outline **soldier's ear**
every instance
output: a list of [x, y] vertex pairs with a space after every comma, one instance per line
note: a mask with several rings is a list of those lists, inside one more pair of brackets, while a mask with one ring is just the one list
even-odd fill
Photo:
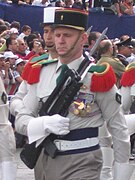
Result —
[[82, 33], [82, 38], [83, 44], [86, 44], [88, 40], [87, 33]]

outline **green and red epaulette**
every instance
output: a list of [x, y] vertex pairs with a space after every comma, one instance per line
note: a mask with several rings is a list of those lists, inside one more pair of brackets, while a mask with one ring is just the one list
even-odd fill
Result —
[[53, 59], [51, 60], [47, 59], [45, 60], [45, 59], [38, 62], [33, 64], [30, 72], [27, 79], [27, 82], [30, 84], [38, 83], [39, 81], [41, 69], [44, 65], [47, 65], [58, 61], [58, 59]]
[[110, 90], [114, 85], [116, 82], [116, 77], [114, 72], [111, 66], [107, 63], [103, 63], [100, 65], [96, 65], [91, 67], [89, 71], [93, 73], [91, 80], [91, 85], [90, 90], [93, 92], [106, 92]]
[[121, 81], [122, 82], [120, 82], [122, 86], [126, 87], [127, 86], [132, 86], [135, 82], [135, 62], [130, 63], [128, 66], [127, 66], [125, 71], [122, 76]]
[[50, 54], [44, 54], [40, 56], [38, 54], [34, 54], [29, 60], [27, 64], [26, 64], [22, 73], [22, 78], [27, 81], [28, 79], [28, 77], [32, 68], [33, 65], [42, 60], [45, 59], [45, 60], [48, 59], [49, 55]]

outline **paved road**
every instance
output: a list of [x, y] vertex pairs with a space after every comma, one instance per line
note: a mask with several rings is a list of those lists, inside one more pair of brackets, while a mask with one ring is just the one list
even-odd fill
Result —
[[[20, 160], [19, 155], [19, 154], [21, 150], [22, 149], [17, 149], [16, 157], [17, 169], [17, 179], [15, 180], [34, 180], [34, 171], [29, 169], [29, 168], [26, 167], [24, 163]], [[135, 170], [134, 173], [131, 179], [131, 180], [135, 180]]]
[[17, 149], [16, 157], [17, 171], [17, 176], [16, 180], [34, 180], [34, 171], [28, 168], [27, 169], [27, 165], [26, 167], [25, 164], [21, 161], [19, 156], [21, 149]]

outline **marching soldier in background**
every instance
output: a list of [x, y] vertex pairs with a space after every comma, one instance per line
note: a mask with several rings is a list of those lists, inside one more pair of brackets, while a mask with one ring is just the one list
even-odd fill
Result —
[[[114, 158], [113, 157], [112, 141], [112, 137], [111, 136], [108, 132], [106, 128], [106, 125], [105, 125], [101, 127], [99, 133], [100, 131], [100, 144], [103, 156], [103, 166], [102, 168], [100, 180], [111, 180], [112, 178], [112, 166]], [[107, 63], [111, 65], [113, 69], [116, 76], [116, 85], [119, 89], [120, 85], [120, 81], [121, 77], [125, 70], [125, 66], [123, 65], [119, 59], [113, 57], [114, 49], [113, 50], [113, 45], [111, 41], [112, 40], [107, 39], [106, 40], [102, 40], [99, 45], [98, 52], [101, 58], [98, 60], [97, 64]]]
[[11, 124], [8, 119], [9, 111], [9, 105], [7, 99], [7, 95], [1, 77], [0, 78], [0, 175], [2, 179], [3, 180], [16, 180], [16, 166], [14, 161], [15, 155], [15, 149], [16, 151], [15, 143], [15, 139], [13, 129], [11, 125]]
[[126, 68], [126, 70], [122, 77], [121, 82], [121, 86], [122, 86], [120, 90], [123, 98], [122, 99], [122, 103], [124, 114], [131, 114], [130, 109], [132, 105], [133, 101], [134, 103], [135, 89], [135, 62], [133, 62], [129, 64]]
[[[28, 93], [23, 99], [23, 104], [21, 109], [16, 118], [16, 130], [20, 133], [27, 135], [29, 139], [29, 143], [36, 142], [39, 144], [51, 134], [55, 134], [56, 135], [53, 142], [58, 151], [55, 158], [53, 160], [46, 152], [43, 156], [43, 168], [46, 180], [53, 180], [57, 179], [62, 180], [78, 179], [99, 180], [102, 166], [102, 156], [99, 144], [98, 135], [98, 128], [103, 125], [105, 120], [113, 139], [113, 140], [115, 158], [114, 169], [115, 167], [114, 178], [116, 180], [124, 179], [122, 172], [123, 172], [123, 167], [128, 164], [130, 147], [128, 132], [124, 116], [121, 110], [120, 103], [118, 96], [118, 90], [115, 85], [116, 79], [113, 71], [109, 64], [105, 64], [91, 67], [89, 71], [82, 80], [83, 84], [72, 104], [70, 105], [67, 117], [56, 114], [52, 115], [38, 116], [40, 101], [46, 102], [47, 99], [51, 94], [56, 85], [56, 80], [60, 74], [63, 66], [65, 64], [71, 69], [77, 70], [79, 66], [84, 59], [83, 54], [83, 47], [87, 40], [87, 35], [85, 32], [87, 21], [87, 15], [84, 11], [69, 9], [61, 9], [55, 11], [55, 31], [54, 29], [56, 49], [60, 57], [58, 61], [59, 62], [51, 63], [47, 66], [43, 66], [39, 78], [35, 82], [29, 80], [30, 85]], [[125, 178], [129, 179], [130, 175]]]
[[132, 156], [134, 146], [135, 138], [135, 62], [131, 62], [126, 68], [126, 70], [122, 77], [121, 82], [121, 87], [120, 91], [122, 95], [122, 107], [127, 120], [127, 124], [129, 128], [129, 130], [131, 137], [131, 154]]
[[98, 54], [99, 54], [101, 58], [98, 60], [97, 64], [100, 64], [105, 62], [110, 64], [112, 67], [115, 73], [116, 77], [116, 85], [119, 89], [120, 87], [120, 81], [121, 77], [125, 70], [125, 67], [119, 59], [114, 57], [113, 54], [114, 56], [114, 49], [113, 45], [114, 46], [111, 41], [112, 40], [107, 39], [109, 40], [102, 40], [100, 43], [98, 50]]
[[[47, 53], [40, 56], [34, 55], [31, 59], [26, 66], [24, 71], [23, 74], [23, 78], [24, 80], [20, 86], [19, 89], [13, 98], [10, 105], [10, 110], [13, 115], [16, 116], [19, 111], [21, 110], [23, 102], [22, 100], [25, 96], [27, 93], [29, 89], [29, 84], [27, 83], [28, 77], [28, 76], [30, 73], [31, 69], [36, 71], [33, 76], [38, 78], [38, 72], [37, 72], [44, 63], [49, 64], [47, 63], [55, 62], [57, 59], [58, 55], [55, 48], [54, 37], [54, 31], [53, 27], [54, 19], [54, 9], [55, 11], [56, 7], [47, 7], [49, 8], [44, 8], [44, 19], [42, 24], [41, 24], [44, 30], [43, 38], [45, 42]], [[35, 177], [36, 180], [45, 180], [44, 174], [42, 172], [42, 154], [38, 160], [37, 165], [34, 169]], [[38, 164], [39, 162], [39, 166]], [[32, 68], [33, 67], [35, 68]]]
[[122, 63], [125, 67], [130, 63], [127, 61], [128, 59], [131, 55], [133, 47], [131, 42], [132, 38], [130, 37], [125, 40], [123, 40], [117, 43], [116, 44], [118, 51], [117, 57]]
[[[120, 84], [121, 84], [120, 92], [122, 96], [121, 101], [123, 111], [125, 115], [127, 125], [130, 137], [131, 145], [131, 153], [130, 160], [134, 160], [135, 158], [133, 154], [134, 143], [135, 127], [135, 114], [132, 114], [134, 113], [130, 111], [131, 107], [134, 105], [135, 89], [135, 63], [131, 63], [126, 67], [125, 71], [122, 76]], [[103, 157], [103, 166], [100, 180], [111, 180], [113, 179], [112, 175], [113, 163], [114, 155], [113, 157], [112, 139], [105, 125], [100, 128], [100, 143], [102, 147]], [[131, 166], [125, 166], [125, 172], [123, 168], [123, 172], [122, 173], [124, 177], [125, 175], [125, 180], [128, 179], [130, 179], [128, 175], [133, 168], [134, 170], [134, 164]]]

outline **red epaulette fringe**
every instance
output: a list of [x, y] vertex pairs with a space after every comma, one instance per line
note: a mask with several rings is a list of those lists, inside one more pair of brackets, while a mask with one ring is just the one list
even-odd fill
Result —
[[32, 68], [32, 65], [35, 63], [31, 63], [31, 61], [33, 58], [39, 56], [37, 55], [33, 55], [29, 60], [27, 64], [25, 66], [21, 76], [22, 76], [23, 80], [29, 81], [28, 80], [28, 79], [30, 72]]
[[95, 72], [94, 73], [92, 76], [91, 82], [91, 86], [90, 88], [92, 92], [106, 92], [110, 90], [114, 85], [116, 82], [116, 77], [114, 72], [111, 66], [109, 64], [106, 69], [103, 73], [99, 73]]
[[41, 67], [42, 69], [42, 65], [39, 64], [39, 65], [32, 66], [32, 67], [27, 80], [29, 84], [33, 84], [39, 82]]
[[132, 86], [135, 82], [135, 67], [134, 69], [130, 69], [125, 72], [122, 76], [121, 81], [121, 85], [125, 87], [128, 86]]

